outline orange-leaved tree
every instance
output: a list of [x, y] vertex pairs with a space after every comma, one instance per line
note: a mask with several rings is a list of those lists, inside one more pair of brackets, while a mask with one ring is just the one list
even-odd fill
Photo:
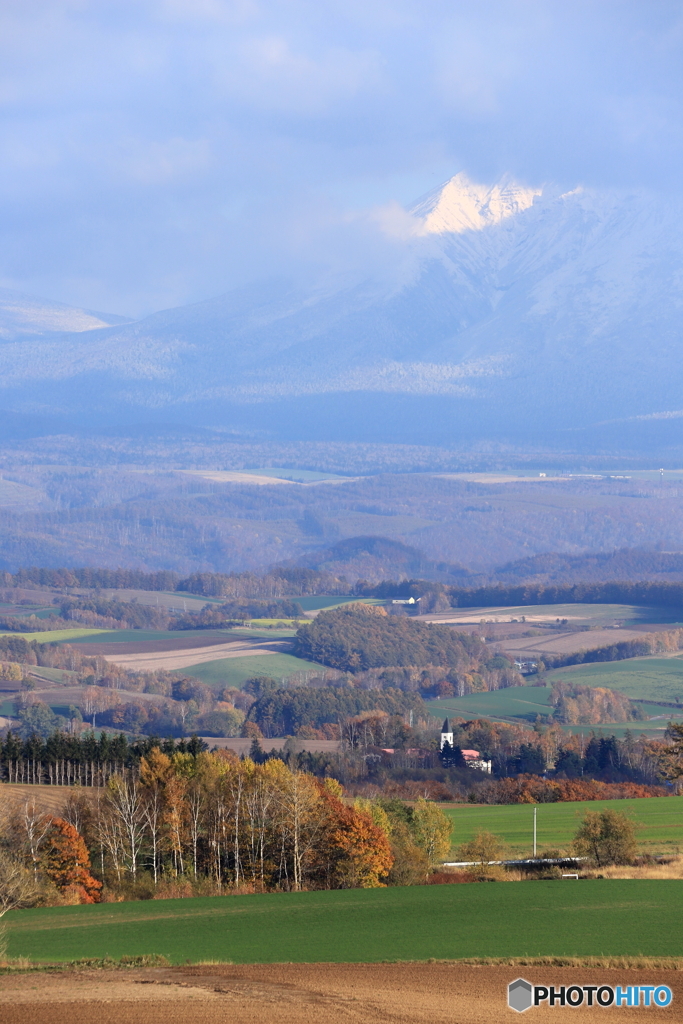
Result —
[[90, 858], [83, 838], [75, 828], [62, 818], [53, 818], [49, 835], [45, 859], [45, 872], [57, 888], [78, 898], [80, 903], [94, 903], [99, 901], [102, 884], [90, 874]]
[[329, 787], [323, 784], [318, 790], [327, 807], [328, 827], [325, 831], [325, 840], [321, 842], [319, 851], [320, 865], [325, 873], [327, 886], [347, 888], [353, 887], [368, 888], [385, 886], [394, 861], [389, 840], [385, 832], [374, 823], [370, 814], [346, 805]]

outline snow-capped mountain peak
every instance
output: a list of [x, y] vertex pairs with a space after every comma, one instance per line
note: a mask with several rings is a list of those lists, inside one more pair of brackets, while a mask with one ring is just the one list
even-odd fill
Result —
[[116, 423], [143, 417], [177, 417], [180, 423], [250, 426], [259, 431], [350, 439], [405, 438], [448, 441], [464, 437], [547, 440], [553, 430], [563, 444], [599, 423], [629, 419], [650, 430], [654, 422], [678, 440], [681, 421], [666, 412], [680, 410], [683, 383], [683, 203], [679, 197], [641, 191], [547, 186], [531, 189], [508, 180], [479, 186], [460, 173], [413, 205], [405, 238], [394, 243], [401, 262], [378, 266], [378, 276], [354, 282], [344, 279], [316, 289], [266, 281], [189, 306], [163, 311], [130, 325], [103, 327], [104, 315], [89, 322], [82, 310], [69, 313], [69, 333], [55, 334], [58, 316], [35, 299], [30, 308], [0, 293], [0, 411], [31, 412], [36, 408]]
[[481, 230], [486, 227], [495, 224], [528, 208], [533, 204], [535, 197], [541, 195], [541, 190], [528, 188], [506, 179], [492, 186], [473, 183], [464, 173], [459, 173], [420, 199], [409, 211], [414, 216], [422, 220], [421, 234], [445, 233], [459, 233], [469, 230]]

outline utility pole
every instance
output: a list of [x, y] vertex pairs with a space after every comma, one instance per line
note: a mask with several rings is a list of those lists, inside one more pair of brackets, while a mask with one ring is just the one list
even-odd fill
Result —
[[534, 807], [533, 830], [533, 857], [536, 858], [537, 852], [537, 809], [538, 808]]

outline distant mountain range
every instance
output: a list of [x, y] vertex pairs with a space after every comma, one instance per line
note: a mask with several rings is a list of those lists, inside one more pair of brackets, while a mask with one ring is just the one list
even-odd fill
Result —
[[264, 282], [197, 304], [159, 312], [135, 322], [8, 293], [0, 294], [0, 405], [8, 425], [35, 417], [74, 425], [179, 424], [196, 427], [234, 428], [273, 437], [442, 443], [486, 439], [569, 447], [678, 441], [683, 410], [683, 208], [679, 199], [637, 191], [529, 189], [505, 181], [492, 187], [475, 185], [460, 173], [402, 214], [399, 269], [379, 268], [375, 278], [303, 292], [280, 282]]

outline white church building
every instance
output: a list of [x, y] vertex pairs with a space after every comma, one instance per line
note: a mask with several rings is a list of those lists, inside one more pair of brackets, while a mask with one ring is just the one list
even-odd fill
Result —
[[[484, 759], [480, 756], [480, 752], [472, 749], [463, 749], [462, 754], [467, 766], [471, 768], [480, 770], [490, 774], [492, 770], [492, 761]], [[447, 717], [443, 723], [441, 734], [440, 749], [442, 750], [447, 743], [451, 748], [454, 746], [453, 735], [453, 731]]]

